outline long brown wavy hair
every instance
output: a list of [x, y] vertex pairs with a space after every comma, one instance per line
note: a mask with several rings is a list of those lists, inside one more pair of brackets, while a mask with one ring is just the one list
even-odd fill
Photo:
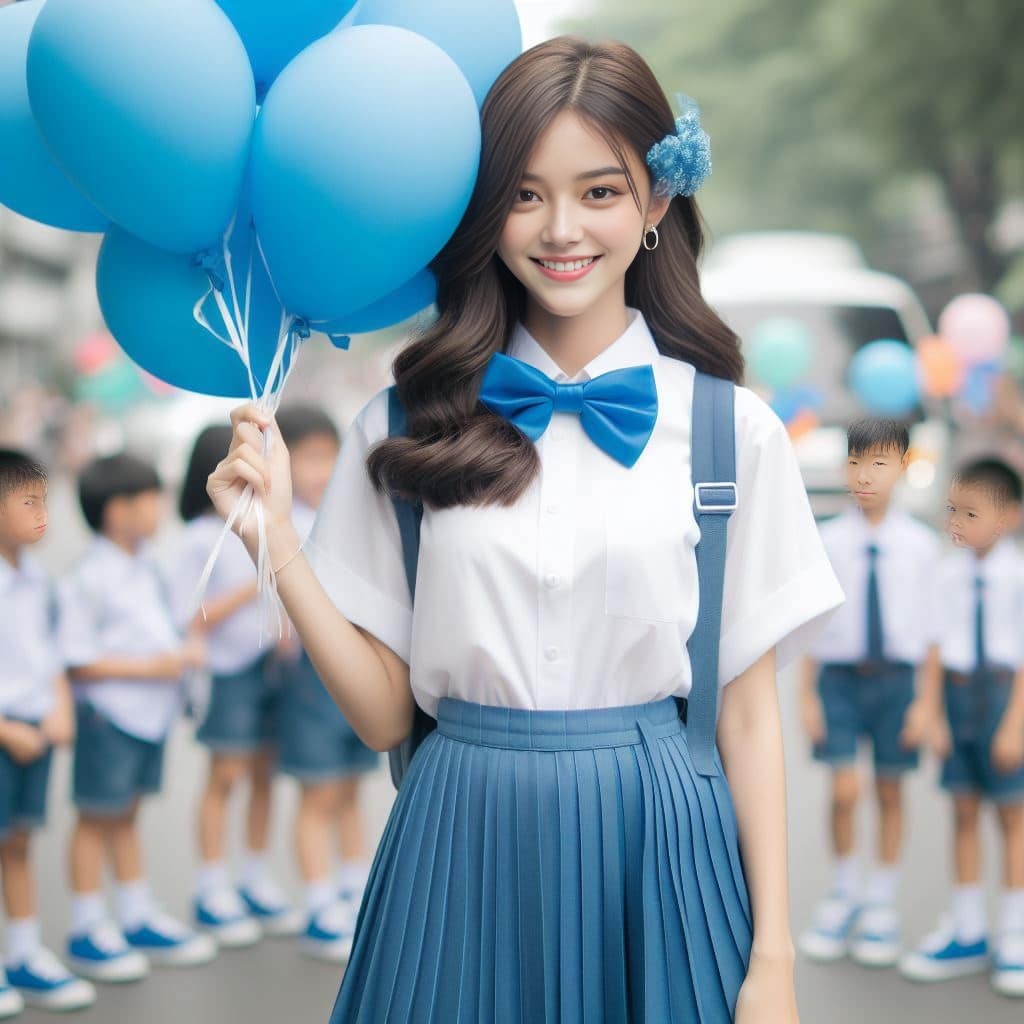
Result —
[[[377, 489], [414, 498], [438, 509], [460, 504], [512, 504], [527, 488], [541, 465], [534, 444], [521, 432], [477, 401], [480, 383], [491, 354], [505, 350], [526, 306], [526, 291], [495, 252], [529, 158], [539, 138], [559, 113], [571, 110], [602, 133], [628, 173], [626, 154], [631, 149], [644, 167], [650, 146], [676, 130], [671, 107], [648, 64], [630, 47], [619, 42], [595, 44], [572, 37], [559, 37], [535, 46], [510, 64], [493, 85], [482, 108], [482, 149], [478, 177], [468, 208], [454, 235], [432, 263], [438, 281], [437, 322], [400, 352], [393, 367], [398, 393], [407, 413], [407, 436], [380, 441], [369, 453], [366, 468]], [[626, 303], [641, 310], [662, 353], [689, 362], [702, 371], [738, 382], [744, 370], [737, 337], [708, 306], [700, 293], [697, 266], [704, 241], [702, 221], [694, 199], [676, 196], [660, 224], [657, 252], [640, 251], [625, 275]], [[641, 200], [632, 176], [628, 186], [639, 208]]]

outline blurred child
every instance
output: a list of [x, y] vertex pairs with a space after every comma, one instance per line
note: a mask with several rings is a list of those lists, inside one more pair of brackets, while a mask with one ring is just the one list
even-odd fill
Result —
[[71, 743], [75, 729], [71, 696], [56, 644], [56, 603], [50, 578], [26, 550], [45, 536], [47, 479], [46, 469], [20, 452], [0, 449], [0, 724], [0, 856], [7, 941], [6, 979], [0, 970], [0, 1019], [19, 1013], [24, 1002], [48, 1009], [71, 1010], [89, 1006], [96, 1000], [94, 986], [73, 976], [52, 952], [41, 946], [36, 901], [36, 884], [30, 857], [30, 832], [44, 825], [52, 747]]
[[[281, 770], [298, 779], [301, 790], [295, 837], [300, 872], [305, 885], [307, 925], [299, 946], [315, 958], [344, 961], [350, 952], [353, 927], [369, 871], [365, 824], [359, 803], [359, 782], [362, 775], [378, 766], [379, 756], [362, 742], [344, 718], [318, 676], [304, 649], [294, 661], [283, 661]], [[307, 405], [281, 408], [277, 420], [281, 435], [290, 452], [295, 527], [303, 542], [308, 537], [339, 453], [339, 432], [322, 410]], [[336, 835], [341, 858], [336, 877], [332, 877], [332, 841]]]
[[[936, 724], [932, 734], [933, 746], [943, 761], [940, 784], [951, 794], [954, 818], [954, 882], [951, 913], [942, 919], [937, 929], [900, 962], [904, 976], [921, 981], [939, 980], [992, 970], [992, 986], [1005, 995], [1024, 996], [1024, 559], [1010, 535], [1020, 523], [1022, 484], [1018, 474], [998, 459], [972, 461], [953, 476], [948, 496], [948, 530], [956, 549], [941, 561], [932, 592], [933, 639], [926, 667], [924, 696]], [[1002, 840], [1004, 887], [999, 930], [992, 960], [987, 934], [979, 819], [983, 802], [995, 807]]]
[[[212, 939], [192, 931], [162, 911], [153, 901], [148, 888], [137, 821], [140, 799], [160, 791], [165, 740], [183, 705], [183, 674], [203, 661], [202, 643], [192, 636], [184, 642], [174, 624], [164, 584], [145, 544], [158, 529], [165, 510], [160, 482], [152, 465], [125, 454], [94, 460], [79, 475], [79, 497], [84, 518], [96, 536], [90, 548], [62, 581], [60, 634], [76, 700], [77, 739], [73, 767], [73, 800], [79, 812], [70, 847], [72, 893], [69, 958], [78, 971], [100, 981], [131, 981], [146, 975], [149, 962], [189, 966], [209, 961], [217, 951]], [[108, 857], [115, 877], [119, 929], [107, 916], [103, 893], [103, 869]]]
[[[800, 937], [801, 952], [815, 960], [835, 960], [849, 952], [858, 962], [876, 966], [896, 964], [899, 955], [900, 925], [896, 904], [903, 833], [902, 776], [918, 765], [918, 748], [925, 738], [926, 708], [914, 701], [915, 670], [924, 661], [929, 635], [922, 599], [939, 553], [938, 538], [932, 530], [893, 506], [893, 493], [906, 468], [909, 439], [907, 426], [900, 420], [865, 419], [849, 426], [846, 481], [854, 506], [821, 527], [822, 538], [847, 600], [827, 625], [812, 655], [804, 663], [801, 698], [803, 723], [813, 745], [813, 757], [832, 768], [830, 839], [835, 862], [830, 892], [817, 908], [814, 924]], [[858, 742], [863, 736], [871, 741], [879, 825], [878, 861], [863, 893], [857, 875], [855, 824], [859, 791]]]
[[[241, 947], [258, 941], [263, 929], [269, 934], [293, 934], [301, 928], [301, 917], [289, 904], [269, 870], [267, 853], [277, 736], [277, 687], [267, 667], [274, 639], [261, 636], [256, 570], [243, 544], [233, 532], [226, 535], [203, 598], [203, 609], [188, 623], [192, 596], [204, 567], [223, 529], [206, 493], [206, 480], [231, 442], [231, 427], [211, 426], [201, 432], [194, 445], [183, 484], [178, 511], [187, 525], [176, 559], [172, 580], [173, 602], [179, 625], [201, 629], [205, 640], [206, 669], [210, 676], [206, 706], [194, 709], [200, 722], [196, 736], [210, 751], [209, 772], [200, 805], [198, 832], [200, 857], [194, 909], [196, 924], [208, 931], [224, 946]], [[246, 779], [249, 783], [246, 850], [238, 889], [232, 883], [226, 860], [227, 822], [230, 797]]]

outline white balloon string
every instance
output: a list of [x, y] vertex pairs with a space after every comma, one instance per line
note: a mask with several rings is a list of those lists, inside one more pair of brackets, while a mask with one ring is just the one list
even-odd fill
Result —
[[[282, 308], [277, 341], [265, 381], [260, 382], [254, 374], [250, 350], [250, 320], [253, 288], [254, 250], [258, 251], [266, 270], [266, 261], [254, 229], [250, 224], [251, 241], [244, 285], [240, 300], [229, 243], [235, 227], [234, 220], [225, 233], [222, 244], [222, 256], [225, 272], [225, 282], [219, 286], [211, 272], [209, 286], [193, 308], [194, 319], [215, 338], [233, 349], [245, 367], [251, 396], [258, 408], [274, 416], [281, 401], [283, 387], [292, 368], [301, 339], [297, 321]], [[257, 535], [257, 589], [261, 599], [260, 631], [259, 642], [262, 648], [266, 637], [276, 631], [278, 641], [284, 636], [284, 619], [268, 549], [266, 514], [262, 500], [256, 495], [252, 485], [248, 483], [239, 495], [209, 556], [192, 595], [190, 617], [199, 611], [206, 617], [203, 599], [215, 565], [229, 534], [237, 522], [248, 520], [250, 513], [254, 516]], [[212, 297], [216, 306], [224, 335], [212, 326], [203, 309]], [[272, 430], [263, 431], [262, 455], [268, 458], [274, 442]], [[225, 289], [230, 296], [230, 306], [225, 294]]]

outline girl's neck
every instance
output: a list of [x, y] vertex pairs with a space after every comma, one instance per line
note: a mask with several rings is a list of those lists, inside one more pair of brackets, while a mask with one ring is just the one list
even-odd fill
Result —
[[624, 333], [630, 322], [623, 291], [612, 291], [601, 297], [585, 310], [574, 316], [559, 316], [552, 314], [528, 297], [523, 326], [560, 368], [571, 378]]

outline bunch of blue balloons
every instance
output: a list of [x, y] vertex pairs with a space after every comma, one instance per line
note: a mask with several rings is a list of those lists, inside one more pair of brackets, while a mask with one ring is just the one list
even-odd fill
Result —
[[234, 351], [201, 326], [203, 300], [211, 295], [248, 329], [252, 374], [260, 380], [287, 330], [323, 329], [335, 337], [389, 326], [427, 307], [435, 297], [428, 264], [454, 232], [469, 202], [479, 163], [479, 106], [492, 82], [522, 47], [513, 0], [88, 0], [23, 0], [0, 10], [0, 202], [35, 220], [76, 231], [106, 231], [96, 272], [100, 305], [113, 335], [136, 362], [167, 383], [212, 394], [248, 396], [251, 378]]

